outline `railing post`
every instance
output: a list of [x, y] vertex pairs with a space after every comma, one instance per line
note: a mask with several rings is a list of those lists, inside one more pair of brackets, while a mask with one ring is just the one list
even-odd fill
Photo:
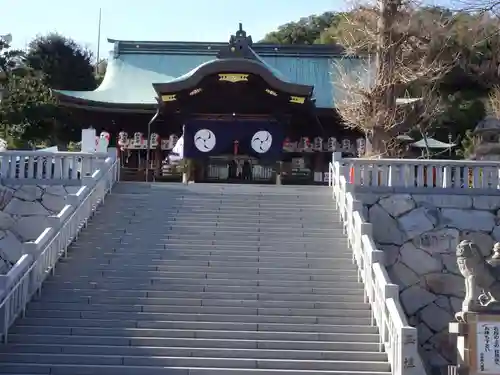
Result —
[[60, 217], [53, 215], [47, 217], [47, 222], [48, 226], [53, 228], [56, 232], [61, 226], [62, 222]]
[[418, 347], [417, 336], [417, 332], [416, 328], [407, 326], [401, 328], [401, 332], [400, 337], [402, 341], [398, 343], [398, 360], [400, 367], [400, 371], [397, 372], [397, 375], [422, 375], [417, 373], [418, 368], [417, 367]]

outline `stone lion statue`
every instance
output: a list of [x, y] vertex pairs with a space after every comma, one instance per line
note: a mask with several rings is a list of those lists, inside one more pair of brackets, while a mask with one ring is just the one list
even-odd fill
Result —
[[493, 251], [493, 255], [488, 259], [484, 259], [477, 245], [468, 240], [463, 240], [458, 245], [456, 249], [457, 264], [460, 271], [465, 280], [465, 297], [462, 306], [462, 313], [476, 311], [500, 310], [500, 243], [495, 244]]

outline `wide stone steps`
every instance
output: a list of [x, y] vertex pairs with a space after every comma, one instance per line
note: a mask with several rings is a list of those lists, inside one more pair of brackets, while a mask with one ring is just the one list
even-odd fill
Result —
[[371, 324], [372, 317], [340, 222], [327, 189], [265, 186], [171, 185], [127, 184], [118, 185], [103, 207], [57, 267], [55, 274], [45, 281], [41, 296], [30, 303], [24, 317], [19, 319], [9, 333], [9, 343], [0, 347], [0, 374], [127, 375], [181, 374], [186, 375], [266, 375], [287, 374], [388, 375], [390, 370], [386, 354], [380, 350], [378, 329]]
[[133, 298], [178, 299], [180, 298], [202, 300], [221, 300], [254, 301], [274, 301], [278, 300], [283, 301], [322, 302], [363, 302], [362, 291], [355, 293], [349, 289], [340, 289], [334, 292], [338, 294], [322, 294], [318, 295], [310, 294], [300, 294], [284, 293], [280, 294], [272, 293], [212, 292], [164, 291], [119, 290], [91, 289], [68, 289], [54, 288], [49, 286], [45, 288], [44, 297], [45, 300], [63, 301], [71, 301], [77, 298], [86, 298], [89, 303], [96, 297], [100, 297], [104, 295], [108, 298]]
[[2, 350], [1, 353], [30, 353], [73, 354], [98, 355], [153, 356], [198, 357], [223, 358], [277, 359], [275, 358], [301, 360], [325, 360], [356, 361], [360, 355], [372, 361], [385, 361], [385, 354], [377, 352], [339, 351], [278, 350], [262, 349], [256, 349], [214, 348], [162, 347], [122, 346], [86, 345], [71, 345], [11, 344], [6, 350]]

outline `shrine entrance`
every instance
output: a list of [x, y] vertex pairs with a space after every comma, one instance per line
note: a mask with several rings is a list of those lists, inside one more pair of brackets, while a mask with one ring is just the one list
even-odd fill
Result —
[[[304, 125], [299, 122], [310, 123], [311, 137], [324, 136], [314, 114], [313, 86], [291, 83], [252, 50], [252, 38], [241, 28], [231, 38], [228, 45], [221, 47], [215, 59], [201, 65], [179, 79], [168, 82], [153, 84], [159, 103], [157, 117], [167, 117], [175, 115], [181, 122], [182, 149], [176, 151], [179, 160], [183, 159], [184, 179], [207, 182], [272, 183], [279, 181], [284, 145], [287, 137], [300, 138]], [[153, 120], [148, 127], [148, 138], [153, 126], [156, 132], [162, 132]], [[292, 128], [292, 120], [297, 129]]]
[[245, 183], [274, 183], [276, 179], [276, 164], [281, 160], [284, 140], [284, 125], [275, 120], [266, 118], [254, 119], [239, 119], [235, 117], [223, 120], [195, 119], [188, 120], [183, 127], [183, 158], [191, 161], [190, 177], [195, 181], [212, 182]]

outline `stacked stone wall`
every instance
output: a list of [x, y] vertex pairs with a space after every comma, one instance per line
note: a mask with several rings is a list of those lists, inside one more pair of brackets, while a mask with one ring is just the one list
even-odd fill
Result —
[[469, 239], [477, 243], [484, 257], [489, 256], [495, 242], [500, 241], [500, 196], [409, 194], [378, 195], [374, 194], [356, 194], [356, 199], [363, 202], [363, 215], [373, 226], [374, 237], [379, 249], [384, 251], [387, 269], [392, 281], [400, 285], [400, 299], [410, 324], [418, 328], [419, 340], [424, 358], [430, 365], [440, 367], [455, 361], [455, 350], [448, 333], [448, 323], [454, 319], [454, 313], [460, 310], [464, 292], [464, 281], [457, 268], [455, 253], [456, 246], [462, 239]]
[[57, 215], [64, 207], [67, 203], [67, 196], [78, 191], [79, 187], [49, 186], [0, 186], [0, 274], [6, 273], [10, 268], [23, 254], [23, 243], [29, 241], [35, 240], [49, 225], [47, 218], [52, 215]]

